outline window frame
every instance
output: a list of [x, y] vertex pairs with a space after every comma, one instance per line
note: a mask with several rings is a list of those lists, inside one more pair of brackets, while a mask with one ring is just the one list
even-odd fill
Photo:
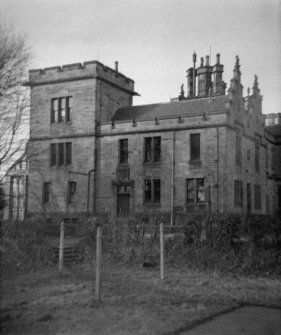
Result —
[[76, 201], [73, 200], [75, 200], [75, 196], [77, 192], [77, 182], [75, 181], [68, 181], [68, 185], [67, 198], [67, 202], [68, 204], [72, 204]]
[[[155, 136], [153, 137], [145, 137], [144, 140], [144, 163], [147, 164], [154, 164], [161, 163], [161, 156], [162, 152], [161, 143], [161, 136]], [[150, 156], [150, 158], [147, 157]], [[150, 143], [149, 145], [147, 144]]]
[[[159, 178], [148, 178], [144, 179], [144, 195], [143, 200], [144, 198], [144, 205], [160, 206], [161, 204], [161, 179]], [[147, 198], [146, 193], [146, 183], [149, 182], [150, 184], [150, 189], [149, 193], [150, 193], [149, 199]], [[157, 192], [158, 194], [155, 193]]]
[[262, 208], [261, 190], [261, 185], [254, 185], [254, 208], [257, 210], [261, 210]]
[[[196, 162], [200, 161], [201, 157], [201, 134], [199, 133], [193, 133], [191, 134], [190, 135], [190, 161], [192, 162]], [[199, 155], [198, 153], [199, 151]]]
[[[129, 154], [129, 149], [128, 151], [129, 145], [128, 138], [123, 138], [125, 139], [119, 139], [119, 164], [128, 164]], [[124, 144], [124, 143], [126, 143], [125, 147]], [[123, 160], [123, 156], [125, 157]]]
[[[186, 203], [188, 207], [188, 205], [197, 204], [201, 204], [206, 202], [206, 191], [205, 178], [187, 178], [186, 181]], [[200, 186], [199, 187], [199, 182], [201, 182], [203, 181], [203, 187], [204, 193], [203, 191], [204, 196], [204, 200], [200, 200], [199, 193], [200, 187], [202, 187], [202, 185]], [[189, 182], [192, 182], [193, 186], [192, 187], [188, 187]], [[193, 194], [193, 196], [189, 197], [189, 194]]]
[[71, 121], [71, 115], [73, 111], [73, 97], [74, 96], [70, 95], [69, 96], [65, 96], [55, 97], [51, 98], [51, 108], [50, 123], [53, 124], [67, 123], [67, 122]]
[[49, 150], [49, 166], [52, 167], [60, 167], [70, 165], [72, 164], [72, 142], [58, 142], [56, 143], [50, 143]]
[[51, 186], [51, 182], [44, 182], [42, 188], [42, 204], [45, 205], [49, 203], [50, 201]]
[[244, 194], [243, 186], [243, 182], [239, 180], [234, 180], [234, 203], [235, 207], [239, 207], [243, 208]]

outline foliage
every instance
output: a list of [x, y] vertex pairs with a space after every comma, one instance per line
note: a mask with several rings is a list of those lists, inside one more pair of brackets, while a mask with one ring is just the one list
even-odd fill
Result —
[[6, 200], [4, 190], [2, 185], [0, 182], [0, 211], [4, 209], [6, 205]]
[[28, 123], [28, 113], [29, 103], [28, 90], [22, 85], [26, 79], [26, 70], [31, 57], [30, 50], [25, 37], [16, 35], [13, 31], [5, 26], [0, 25], [0, 117], [1, 121], [0, 128], [0, 165], [6, 166], [10, 164], [18, 154], [24, 148], [26, 141], [28, 135], [26, 131]]
[[4, 255], [3, 260], [13, 266], [14, 263], [26, 263], [48, 261], [49, 253], [49, 247], [45, 229], [45, 222], [37, 218], [21, 221], [4, 221], [1, 225], [1, 251]]
[[[280, 240], [281, 236], [280, 221], [276, 218], [255, 216], [247, 217], [234, 214], [228, 215], [211, 215], [203, 219], [196, 216], [192, 218], [182, 215], [178, 219], [179, 225], [175, 227], [165, 226], [166, 235], [165, 246], [166, 263], [172, 266], [186, 266], [190, 268], [203, 270], [208, 269], [215, 270], [246, 273], [267, 272], [281, 273], [280, 263], [281, 255]], [[137, 216], [130, 220], [116, 220], [96, 218], [93, 222], [87, 222], [82, 239], [83, 243], [80, 244], [81, 250], [87, 250], [87, 259], [93, 259], [95, 252], [95, 236], [98, 223], [102, 228], [102, 246], [104, 262], [126, 264], [140, 264], [147, 262], [154, 264], [159, 263], [159, 228], [160, 222], [168, 222], [167, 217], [160, 215], [150, 215], [146, 214]]]

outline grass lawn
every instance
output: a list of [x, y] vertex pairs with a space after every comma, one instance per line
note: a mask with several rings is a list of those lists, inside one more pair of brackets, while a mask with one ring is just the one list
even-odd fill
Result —
[[239, 277], [232, 275], [225, 275], [217, 273], [196, 272], [185, 269], [166, 269], [166, 277], [164, 281], [159, 280], [159, 269], [145, 269], [141, 267], [129, 267], [107, 266], [102, 269], [102, 302], [98, 303], [95, 299], [94, 291], [95, 277], [94, 268], [88, 264], [66, 267], [62, 274], [58, 273], [57, 267], [51, 266], [42, 269], [14, 271], [2, 269], [1, 290], [1, 325], [3, 334], [68, 334], [123, 334], [177, 334], [180, 329], [186, 329], [196, 323], [244, 304], [251, 304], [275, 307], [281, 308], [281, 283], [280, 278]]

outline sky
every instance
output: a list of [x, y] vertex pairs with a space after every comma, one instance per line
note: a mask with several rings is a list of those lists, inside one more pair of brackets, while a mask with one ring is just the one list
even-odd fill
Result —
[[104, 0], [0, 0], [0, 22], [11, 25], [17, 33], [26, 34], [34, 55], [30, 68], [34, 69], [93, 60], [97, 60], [114, 69], [114, 62], [119, 61], [119, 71], [135, 81], [135, 90], [142, 96], [134, 98], [134, 105], [165, 102], [179, 95], [181, 83], [186, 91], [186, 70], [192, 66], [192, 55], [195, 49], [197, 56], [197, 63], [199, 67], [200, 59], [210, 53], [212, 66], [217, 53], [221, 53], [221, 62], [224, 66], [224, 79], [228, 89], [235, 62], [235, 56], [239, 55], [245, 96], [248, 87], [252, 88], [255, 74], [257, 74], [263, 100], [263, 113], [281, 113], [281, 0]]

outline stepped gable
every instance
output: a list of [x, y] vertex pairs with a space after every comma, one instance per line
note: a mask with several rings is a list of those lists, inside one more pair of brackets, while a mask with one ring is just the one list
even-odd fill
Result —
[[129, 121], [134, 120], [138, 121], [145, 120], [155, 119], [156, 117], [161, 118], [166, 118], [182, 116], [191, 116], [202, 115], [206, 112], [211, 114], [214, 112], [226, 112], [225, 104], [228, 100], [226, 96], [218, 96], [211, 99], [205, 98], [190, 100], [178, 101], [166, 103], [151, 104], [147, 105], [134, 106], [118, 108], [114, 113], [110, 121], [116, 122], [121, 121]]

